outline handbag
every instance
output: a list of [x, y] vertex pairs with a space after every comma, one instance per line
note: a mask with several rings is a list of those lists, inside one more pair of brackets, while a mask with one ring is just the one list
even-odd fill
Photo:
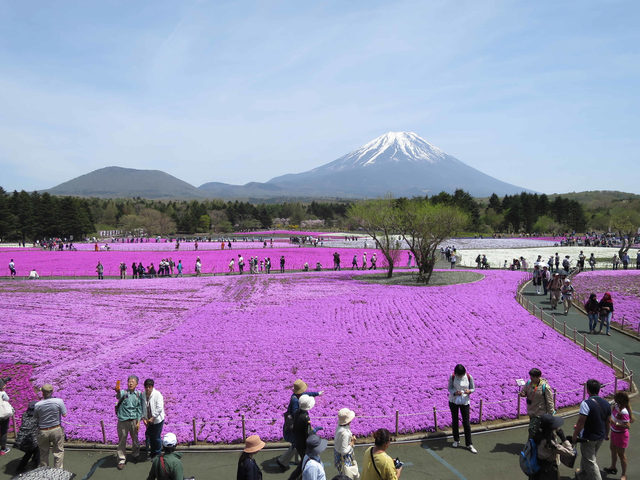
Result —
[[3, 421], [10, 418], [14, 415], [15, 412], [11, 404], [7, 401], [2, 398], [0, 398], [0, 421]]
[[354, 460], [351, 461], [352, 465], [351, 466], [343, 465], [343, 474], [347, 477], [353, 480], [358, 480], [360, 477], [360, 473], [359, 471], [357, 462]]

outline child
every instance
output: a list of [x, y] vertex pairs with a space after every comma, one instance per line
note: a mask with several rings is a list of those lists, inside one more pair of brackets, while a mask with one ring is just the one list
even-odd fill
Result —
[[627, 460], [625, 452], [629, 439], [629, 425], [635, 421], [632, 409], [629, 405], [629, 398], [626, 392], [616, 392], [614, 399], [615, 405], [612, 410], [612, 417], [610, 441], [611, 459], [611, 467], [603, 469], [604, 471], [613, 475], [617, 474], [616, 462], [619, 456], [620, 459], [622, 471], [620, 480], [627, 480], [626, 472], [627, 466]]

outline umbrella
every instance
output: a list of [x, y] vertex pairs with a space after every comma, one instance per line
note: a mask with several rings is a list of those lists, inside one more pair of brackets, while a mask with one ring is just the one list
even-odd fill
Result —
[[568, 273], [567, 271], [563, 269], [556, 272], [561, 276], [565, 276], [569, 275], [569, 271]]
[[12, 478], [11, 480], [72, 480], [76, 475], [73, 473], [63, 469], [52, 468], [48, 467], [42, 467], [20, 474]]

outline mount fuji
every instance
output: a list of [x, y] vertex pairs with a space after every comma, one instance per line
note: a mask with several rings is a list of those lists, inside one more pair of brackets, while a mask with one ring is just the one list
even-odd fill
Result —
[[391, 132], [377, 138], [363, 146], [334, 161], [303, 173], [285, 175], [271, 179], [267, 183], [277, 187], [291, 195], [295, 192], [307, 196], [371, 197], [384, 195], [388, 191], [398, 196], [416, 196], [433, 195], [443, 191], [451, 193], [460, 188], [477, 197], [489, 196], [493, 193], [500, 195], [520, 193], [526, 189], [500, 181], [469, 166], [449, 155], [412, 132]]

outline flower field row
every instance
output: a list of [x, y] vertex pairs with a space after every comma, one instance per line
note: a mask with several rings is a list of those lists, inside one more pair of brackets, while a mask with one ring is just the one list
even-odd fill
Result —
[[[268, 440], [281, 438], [281, 419], [295, 378], [303, 378], [313, 390], [325, 390], [311, 414], [313, 424], [327, 427], [321, 434], [331, 436], [338, 410], [347, 406], [358, 414], [351, 428], [356, 435], [367, 435], [379, 427], [395, 428], [395, 410], [401, 413], [400, 430], [406, 433], [433, 428], [433, 406], [439, 410], [438, 426], [449, 425], [447, 380], [457, 362], [465, 365], [477, 382], [472, 418], [477, 418], [477, 401], [484, 399], [484, 419], [513, 418], [516, 413], [516, 379], [525, 378], [529, 369], [536, 365], [558, 391], [558, 407], [574, 405], [582, 399], [582, 382], [593, 376], [606, 384], [613, 381], [615, 372], [525, 312], [513, 299], [520, 272], [488, 271], [484, 280], [470, 284], [426, 288], [377, 285], [359, 281], [348, 271], [312, 275], [208, 277], [193, 279], [160, 279], [154, 282], [86, 281], [1, 282], [0, 293], [5, 299], [3, 313], [12, 320], [12, 328], [4, 333], [0, 353], [0, 362], [32, 364], [32, 386], [53, 383], [69, 408], [67, 434], [72, 438], [101, 442], [100, 419], [113, 426], [113, 385], [131, 374], [153, 378], [165, 399], [168, 426], [185, 442], [193, 437], [191, 420], [197, 419], [199, 441], [234, 442], [241, 440], [240, 414], [247, 414], [247, 435], [256, 432]], [[107, 429], [108, 440], [116, 441], [115, 427]], [[19, 414], [26, 407], [18, 401]]]
[[[285, 248], [235, 248], [245, 246], [237, 243], [232, 250], [221, 250], [170, 252], [144, 251], [137, 252], [101, 251], [48, 251], [36, 250], [16, 252], [0, 252], [0, 276], [10, 276], [8, 265], [12, 258], [19, 276], [28, 276], [30, 269], [35, 268], [41, 276], [96, 276], [95, 270], [98, 260], [103, 264], [105, 276], [120, 276], [119, 266], [122, 261], [127, 265], [127, 277], [132, 273], [131, 266], [133, 262], [142, 262], [146, 269], [152, 262], [157, 269], [161, 259], [171, 257], [176, 264], [181, 260], [184, 267], [184, 274], [195, 274], [195, 262], [198, 257], [202, 263], [202, 272], [207, 274], [214, 273], [218, 274], [228, 272], [230, 259], [235, 259], [235, 271], [238, 272], [238, 254], [243, 255], [246, 272], [249, 268], [249, 258], [257, 255], [263, 262], [267, 256], [271, 259], [272, 271], [279, 271], [280, 256], [285, 256], [285, 270], [301, 270], [306, 261], [312, 270], [319, 261], [324, 268], [333, 268], [333, 253], [337, 251], [341, 256], [341, 266], [351, 268], [353, 257], [357, 255], [358, 265], [362, 264], [362, 255], [366, 250], [369, 261], [374, 251], [370, 249], [332, 249], [317, 247]], [[378, 265], [382, 265], [380, 252], [377, 252], [379, 260]], [[406, 266], [406, 257], [402, 256], [402, 261]]]
[[595, 293], [600, 301], [605, 292], [611, 293], [614, 304], [614, 312], [612, 321], [620, 324], [624, 316], [626, 325], [637, 329], [640, 319], [640, 270], [609, 270], [605, 271], [584, 272], [574, 277], [573, 284], [577, 291], [588, 297], [591, 293]]

